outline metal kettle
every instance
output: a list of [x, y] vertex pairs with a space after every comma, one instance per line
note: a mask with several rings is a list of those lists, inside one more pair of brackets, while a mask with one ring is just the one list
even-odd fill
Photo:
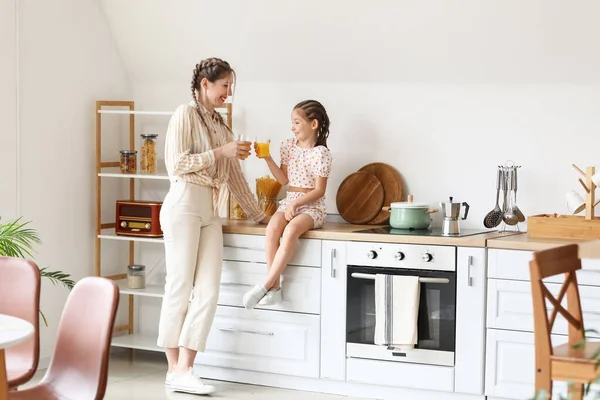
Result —
[[453, 202], [453, 197], [449, 197], [449, 201], [441, 202], [440, 204], [443, 218], [442, 229], [442, 235], [447, 236], [459, 235], [460, 231], [459, 222], [461, 207], [464, 207], [464, 214], [462, 218], [463, 221], [467, 218], [470, 207], [468, 203], [464, 202]]

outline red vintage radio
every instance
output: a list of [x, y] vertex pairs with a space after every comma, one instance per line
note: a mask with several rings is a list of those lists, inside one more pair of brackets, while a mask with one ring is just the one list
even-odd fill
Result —
[[115, 231], [117, 235], [152, 237], [162, 237], [163, 235], [160, 224], [159, 218], [162, 202], [153, 202], [129, 200], [118, 200], [116, 203], [116, 218]]

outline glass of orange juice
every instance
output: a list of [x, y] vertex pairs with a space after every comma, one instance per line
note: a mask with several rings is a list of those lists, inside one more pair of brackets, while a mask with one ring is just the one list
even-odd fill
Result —
[[242, 160], [243, 160], [247, 159], [250, 153], [250, 143], [245, 135], [241, 134], [239, 134], [238, 137], [238, 141], [241, 142], [247, 146], [244, 147], [247, 147], [247, 153], [239, 158]]
[[255, 140], [257, 157], [260, 158], [265, 158], [270, 156], [270, 140], [268, 137], [267, 139], [261, 138], [256, 138]]

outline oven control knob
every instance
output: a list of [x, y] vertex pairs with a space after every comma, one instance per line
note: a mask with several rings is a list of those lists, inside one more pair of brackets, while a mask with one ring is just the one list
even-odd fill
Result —
[[151, 225], [150, 223], [146, 223], [145, 225], [145, 229], [150, 230], [151, 226]]
[[422, 261], [424, 262], [428, 262], [432, 261], [433, 257], [433, 255], [429, 253], [424, 253], [422, 256]]
[[125, 221], [121, 222], [120, 226], [123, 228], [126, 228], [127, 227], [127, 223], [128, 222]]
[[399, 251], [400, 252], [396, 253], [395, 258], [397, 261], [401, 261], [405, 258], [405, 254], [403, 252]]
[[372, 251], [369, 251], [368, 255], [367, 255], [369, 259], [373, 259], [377, 258], [377, 254], [374, 250], [370, 250]]

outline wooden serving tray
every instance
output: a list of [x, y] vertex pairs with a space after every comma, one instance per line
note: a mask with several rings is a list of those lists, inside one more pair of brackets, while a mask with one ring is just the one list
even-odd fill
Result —
[[563, 215], [551, 214], [541, 214], [528, 217], [528, 234], [534, 238], [549, 238], [572, 239], [600, 239], [600, 217], [594, 217], [591, 221], [582, 216]]

